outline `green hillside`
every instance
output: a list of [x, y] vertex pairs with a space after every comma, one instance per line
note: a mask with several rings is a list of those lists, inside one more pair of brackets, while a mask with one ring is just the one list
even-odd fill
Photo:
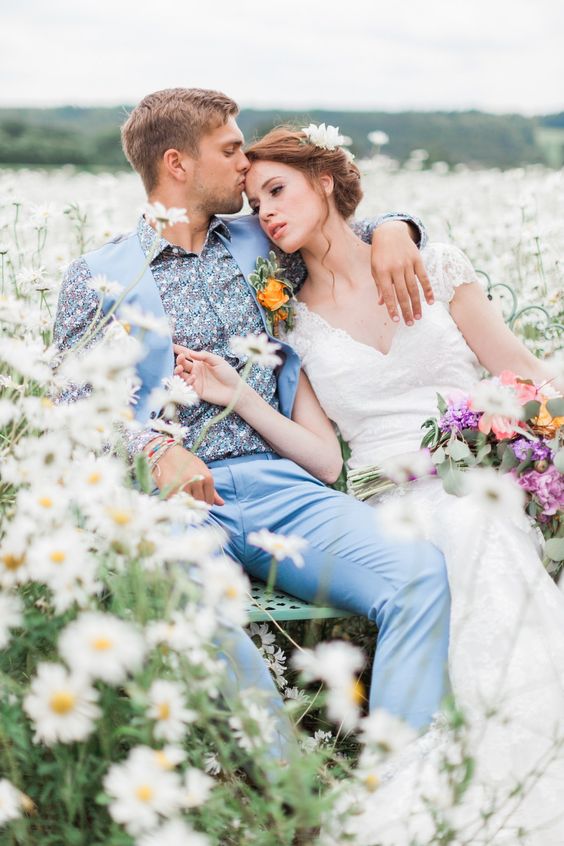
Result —
[[[355, 112], [320, 110], [301, 112], [244, 109], [239, 116], [240, 126], [248, 139], [258, 136], [280, 122], [303, 123], [333, 123], [353, 139], [353, 151], [359, 156], [369, 155], [372, 149], [366, 135], [373, 130], [383, 130], [391, 140], [383, 151], [403, 162], [414, 148], [423, 148], [429, 152], [429, 164], [440, 160], [452, 164], [462, 162], [472, 165], [505, 168], [538, 161], [561, 167], [564, 150], [554, 144], [564, 126], [564, 113], [529, 119], [519, 115], [493, 115], [477, 111], [459, 112]], [[100, 166], [113, 168], [126, 166], [119, 142], [119, 127], [126, 117], [129, 107], [87, 108], [69, 106], [49, 109], [0, 109], [0, 165], [55, 165]]]

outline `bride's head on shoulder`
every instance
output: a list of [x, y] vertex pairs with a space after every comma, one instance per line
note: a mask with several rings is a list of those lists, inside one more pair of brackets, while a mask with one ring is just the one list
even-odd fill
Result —
[[272, 130], [245, 151], [251, 165], [246, 177], [246, 191], [253, 213], [258, 215], [262, 228], [275, 244], [285, 252], [293, 252], [306, 246], [322, 232], [348, 220], [354, 213], [362, 198], [360, 173], [347, 151], [336, 145], [335, 139], [317, 135], [306, 130], [298, 130], [288, 126], [281, 126]]

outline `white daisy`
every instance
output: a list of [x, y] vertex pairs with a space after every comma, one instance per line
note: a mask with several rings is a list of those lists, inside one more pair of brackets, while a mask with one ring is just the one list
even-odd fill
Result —
[[343, 144], [345, 139], [340, 133], [339, 128], [332, 125], [327, 125], [324, 123], [318, 125], [310, 123], [308, 127], [302, 127], [302, 130], [311, 144], [323, 149], [334, 150]]
[[339, 724], [348, 732], [357, 727], [361, 705], [365, 699], [364, 689], [360, 681], [351, 676], [347, 681], [330, 685], [327, 695], [326, 702], [328, 718]]
[[250, 591], [250, 584], [241, 567], [228, 559], [216, 557], [213, 561], [213, 566], [209, 566], [209, 578], [204, 577], [203, 592], [204, 600], [217, 610], [221, 618], [236, 625], [244, 625], [247, 620], [247, 613]]
[[23, 603], [20, 597], [16, 595], [5, 593], [0, 593], [0, 650], [4, 649], [8, 644], [10, 640], [10, 630], [21, 626], [23, 622]]
[[163, 643], [170, 649], [182, 654], [187, 653], [194, 649], [199, 649], [212, 640], [217, 627], [217, 617], [209, 608], [186, 608], [183, 612], [178, 611], [173, 613], [169, 620], [163, 620], [155, 621], [147, 625], [146, 630], [147, 642], [153, 647]]
[[0, 541], [0, 588], [8, 589], [18, 584], [24, 583], [30, 578], [27, 553], [29, 542], [29, 534], [32, 528], [31, 524], [27, 521], [17, 517], [8, 527], [5, 535]]
[[250, 533], [248, 537], [249, 543], [262, 549], [274, 557], [278, 561], [282, 561], [289, 557], [297, 567], [301, 567], [305, 564], [301, 551], [308, 546], [307, 541], [296, 535], [284, 535], [273, 533], [264, 528], [259, 531]]
[[158, 679], [153, 682], [149, 690], [148, 695], [150, 705], [147, 711], [147, 716], [155, 721], [154, 734], [156, 739], [172, 742], [182, 742], [186, 736], [188, 724], [194, 722], [198, 716], [196, 712], [186, 708], [185, 703], [185, 692], [181, 683]]
[[383, 532], [400, 541], [418, 540], [427, 536], [428, 528], [428, 516], [423, 506], [407, 497], [403, 496], [390, 496], [380, 503], [374, 516]]
[[389, 143], [389, 137], [386, 133], [382, 131], [376, 130], [369, 132], [367, 136], [370, 143], [377, 147], [383, 146]]
[[402, 720], [383, 709], [377, 709], [361, 721], [361, 741], [373, 750], [386, 755], [399, 751], [414, 740], [417, 736], [416, 732]]
[[20, 490], [17, 497], [16, 506], [18, 513], [32, 521], [39, 522], [43, 525], [52, 524], [62, 519], [69, 506], [70, 499], [67, 489], [57, 482], [49, 482], [42, 479], [40, 483], [34, 485], [30, 488]]
[[252, 638], [258, 638], [259, 640], [258, 647], [263, 654], [273, 654], [274, 652], [275, 634], [271, 631], [266, 623], [261, 623], [259, 624], [252, 622], [249, 628], [249, 633]]
[[0, 827], [11, 821], [20, 817], [22, 812], [21, 793], [11, 782], [3, 778], [0, 781]]
[[281, 345], [271, 342], [265, 332], [257, 335], [251, 333], [243, 337], [241, 336], [233, 336], [229, 342], [232, 352], [238, 357], [245, 359], [245, 358], [262, 367], [274, 368], [281, 363], [281, 359], [276, 353]]
[[208, 753], [205, 758], [205, 770], [209, 775], [214, 776], [218, 775], [222, 770], [222, 768], [217, 755], [214, 753]]
[[518, 511], [525, 505], [525, 493], [510, 474], [502, 474], [491, 468], [476, 468], [464, 475], [464, 491], [486, 514], [503, 516]]
[[430, 451], [425, 449], [406, 453], [386, 460], [380, 464], [382, 472], [385, 476], [398, 484], [417, 479], [430, 475], [434, 470], [434, 465], [431, 459]]
[[126, 325], [126, 330], [131, 325], [138, 327], [143, 330], [152, 332], [165, 337], [169, 336], [171, 332], [169, 323], [166, 316], [159, 318], [154, 315], [150, 312], [146, 312], [132, 304], [124, 303], [119, 307], [119, 320]]
[[248, 752], [267, 747], [274, 740], [275, 730], [270, 711], [254, 702], [247, 702], [245, 706], [245, 716], [231, 716], [228, 721], [235, 739], [240, 747]]
[[159, 233], [165, 228], [180, 223], [188, 223], [189, 220], [187, 216], [186, 209], [182, 208], [172, 207], [167, 209], [161, 202], [156, 201], [153, 203], [149, 203], [144, 206], [144, 212], [146, 219], [150, 222], [155, 224], [156, 228]]
[[360, 649], [345, 641], [334, 641], [317, 644], [313, 650], [303, 649], [293, 655], [292, 662], [293, 666], [303, 674], [306, 680], [320, 679], [330, 686], [339, 686], [346, 685], [355, 674], [363, 668], [364, 658]]
[[155, 828], [159, 822], [161, 816], [168, 817], [175, 816], [182, 806], [183, 790], [180, 777], [176, 772], [164, 769], [157, 764], [153, 767], [148, 764], [149, 760], [147, 754], [138, 754], [134, 748], [123, 763], [112, 765], [103, 780], [104, 790], [112, 800], [109, 805], [109, 812], [114, 821], [124, 826], [130, 835], [135, 836]]
[[188, 407], [196, 405], [200, 402], [198, 395], [191, 386], [187, 385], [180, 376], [174, 375], [163, 380], [163, 387], [156, 388], [151, 393], [150, 401], [161, 406], [162, 413], [165, 418], [174, 418], [178, 410], [178, 406]]
[[185, 808], [191, 808], [198, 807], [206, 802], [215, 784], [215, 780], [201, 770], [194, 768], [190, 768], [184, 772], [184, 786], [185, 792], [183, 804]]
[[71, 527], [64, 527], [51, 532], [45, 536], [34, 541], [31, 545], [28, 552], [29, 571], [32, 579], [42, 582], [55, 589], [59, 583], [74, 579], [89, 569], [88, 534]]
[[180, 819], [176, 819], [168, 822], [151, 832], [145, 834], [136, 840], [135, 846], [210, 846], [210, 842], [207, 836], [195, 831], [186, 823]]
[[109, 280], [105, 275], [95, 275], [87, 280], [88, 286], [103, 297], [109, 297], [113, 299], [118, 299], [125, 289], [121, 283]]
[[37, 669], [37, 674], [31, 684], [30, 691], [24, 700], [24, 709], [34, 724], [35, 730], [34, 741], [52, 745], [58, 742], [67, 743], [84, 740], [93, 732], [95, 720], [102, 714], [97, 704], [99, 694], [89, 683], [87, 679], [69, 673], [63, 666], [49, 663], [40, 663]]
[[74, 672], [83, 674], [89, 679], [100, 679], [110, 684], [119, 684], [125, 680], [127, 675], [137, 672], [142, 666], [145, 650], [145, 643], [142, 635], [133, 625], [110, 614], [95, 612], [83, 612], [77, 619], [67, 625], [60, 635], [58, 645], [60, 654]]
[[473, 410], [517, 420], [523, 419], [523, 409], [517, 398], [515, 391], [511, 387], [502, 385], [499, 381], [494, 379], [480, 381], [471, 393], [470, 406]]

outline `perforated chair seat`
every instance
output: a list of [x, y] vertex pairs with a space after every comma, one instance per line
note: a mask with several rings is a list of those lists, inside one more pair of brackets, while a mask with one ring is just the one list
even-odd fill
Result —
[[273, 619], [277, 621], [304, 620], [345, 617], [352, 616], [351, 612], [337, 609], [327, 606], [319, 606], [310, 604], [276, 589], [267, 593], [266, 586], [263, 582], [252, 579], [251, 584], [251, 594], [252, 600], [249, 606], [249, 622], [261, 622]]

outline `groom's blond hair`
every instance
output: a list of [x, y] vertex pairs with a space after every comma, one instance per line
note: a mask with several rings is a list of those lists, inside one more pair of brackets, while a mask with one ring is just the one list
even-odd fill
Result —
[[203, 89], [172, 88], [158, 91], [148, 95], [133, 109], [121, 130], [122, 145], [125, 154], [132, 167], [139, 173], [148, 194], [156, 187], [158, 181], [159, 163], [167, 149], [176, 149], [187, 152], [196, 158], [199, 154], [199, 144], [202, 137], [227, 122], [230, 116], [238, 115], [239, 109], [235, 101], [218, 91]]

